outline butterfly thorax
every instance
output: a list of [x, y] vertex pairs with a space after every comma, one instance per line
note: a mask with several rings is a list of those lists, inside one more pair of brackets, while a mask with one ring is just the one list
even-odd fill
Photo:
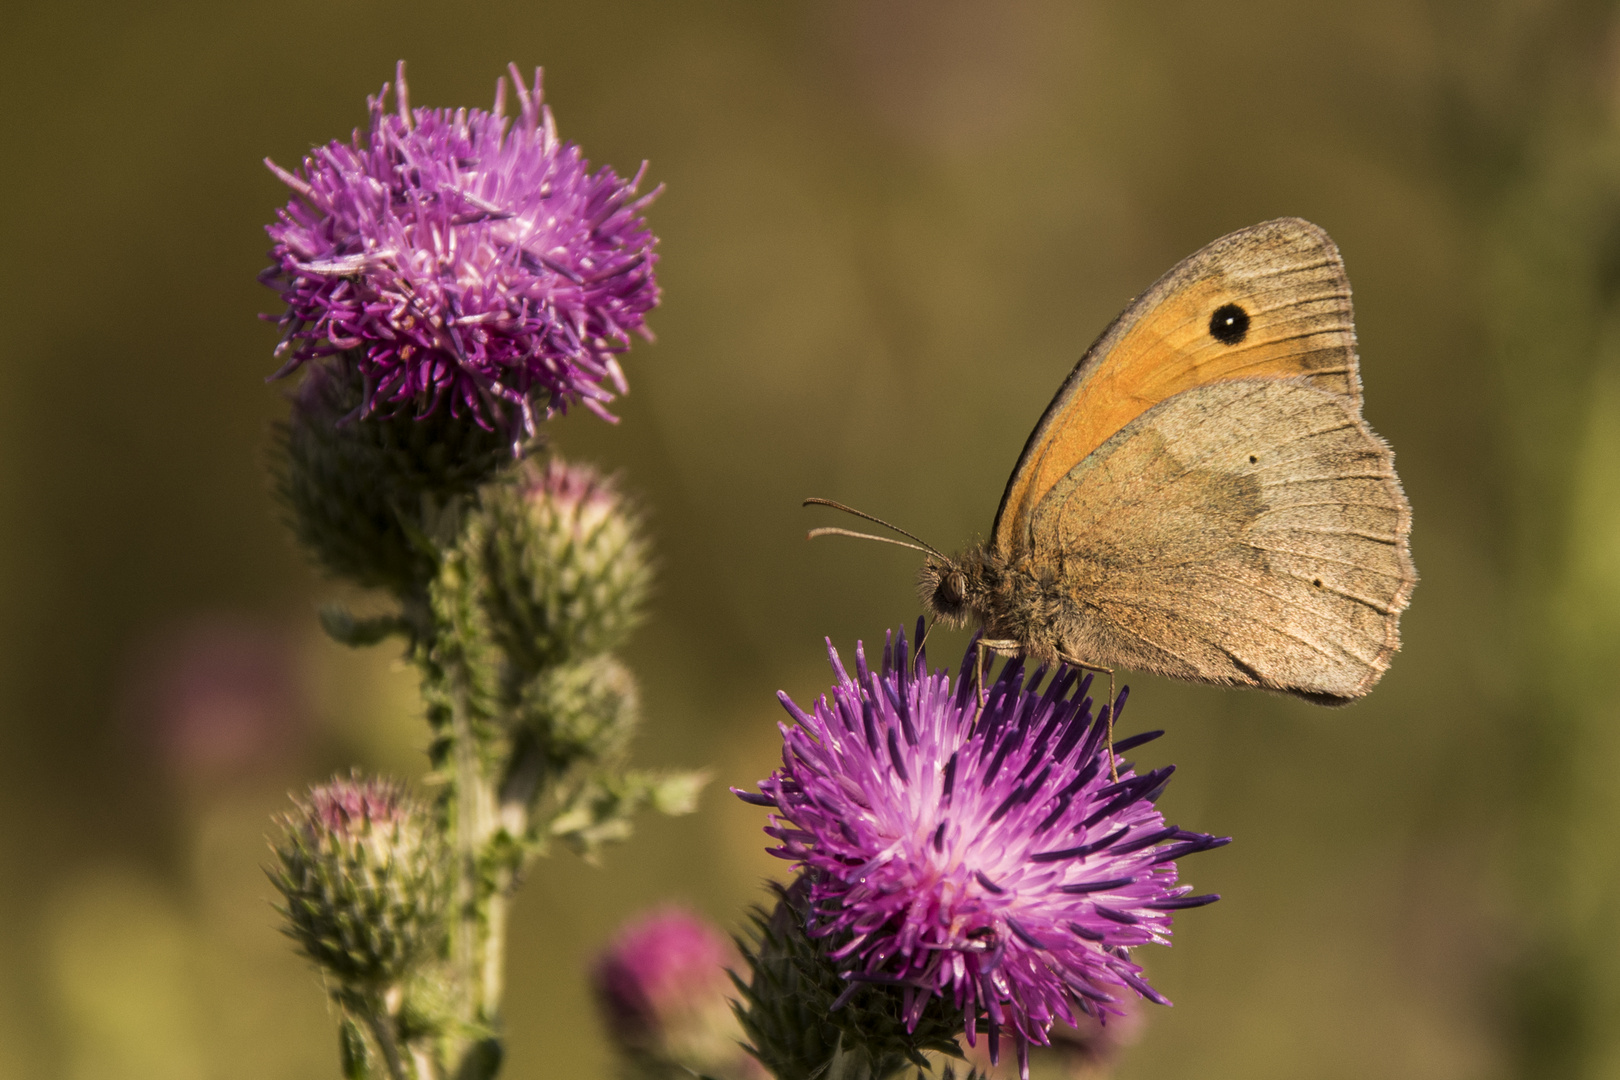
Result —
[[1054, 663], [1063, 649], [1064, 603], [1055, 566], [1045, 566], [1025, 556], [1007, 558], [992, 548], [979, 544], [951, 558], [930, 557], [919, 572], [919, 593], [926, 610], [954, 627], [977, 621], [988, 639], [1019, 642], [1023, 655]]

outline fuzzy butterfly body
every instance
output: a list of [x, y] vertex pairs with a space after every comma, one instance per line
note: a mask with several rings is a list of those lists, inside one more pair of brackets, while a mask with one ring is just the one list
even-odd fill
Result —
[[1336, 246], [1321, 229], [1300, 219], [1278, 219], [1227, 235], [1180, 263], [1122, 313], [1080, 360], [1034, 429], [1009, 480], [988, 541], [953, 558], [930, 556], [919, 577], [924, 606], [949, 621], [978, 620], [993, 647], [1043, 660], [1135, 669], [1196, 681], [1262, 687], [1333, 705], [1359, 698], [1377, 682], [1399, 645], [1398, 620], [1417, 581], [1409, 550], [1411, 515], [1387, 446], [1363, 421], [1349, 286]]

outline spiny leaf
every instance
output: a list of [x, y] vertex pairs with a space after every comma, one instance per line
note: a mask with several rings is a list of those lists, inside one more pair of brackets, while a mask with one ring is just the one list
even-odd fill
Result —
[[403, 617], [393, 614], [370, 617], [358, 617], [339, 605], [325, 605], [320, 609], [319, 620], [324, 631], [335, 641], [351, 647], [363, 647], [377, 644], [394, 635], [409, 636], [411, 631], [409, 625]]

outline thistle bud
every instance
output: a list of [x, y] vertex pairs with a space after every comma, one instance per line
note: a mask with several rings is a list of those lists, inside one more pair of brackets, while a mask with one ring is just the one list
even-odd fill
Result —
[[623, 1054], [629, 1075], [643, 1080], [696, 1074], [731, 1080], [764, 1080], [764, 1072], [739, 1046], [742, 1033], [729, 1003], [731, 985], [728, 969], [741, 966], [741, 958], [730, 942], [706, 921], [675, 907], [647, 914], [624, 927], [596, 961], [591, 975], [599, 1010], [613, 1040]]
[[613, 657], [604, 655], [576, 664], [546, 669], [527, 686], [515, 714], [544, 748], [553, 766], [560, 768], [580, 759], [603, 760], [624, 749], [634, 732], [639, 716], [639, 693], [632, 673]]
[[284, 834], [274, 849], [279, 863], [268, 874], [284, 897], [285, 931], [310, 958], [346, 985], [379, 986], [394, 982], [428, 954], [441, 938], [449, 879], [444, 841], [425, 811], [395, 783], [356, 775], [311, 788], [307, 798], [280, 819]]
[[364, 415], [364, 381], [351, 357], [343, 356], [307, 367], [308, 374], [292, 398], [291, 415], [278, 431], [277, 488], [296, 534], [326, 571], [368, 587], [381, 587], [402, 595], [419, 589], [434, 572], [433, 558], [420, 541], [436, 531], [433, 517], [453, 497], [467, 494], [513, 458], [510, 441], [467, 418], [454, 416], [448, 406], [420, 420], [407, 413], [388, 416]]
[[474, 572], [485, 582], [491, 631], [520, 676], [609, 651], [621, 645], [639, 619], [651, 579], [647, 545], [641, 534], [638, 518], [608, 480], [586, 465], [568, 465], [554, 456], [544, 466], [527, 465], [502, 483], [487, 487], [465, 533]]

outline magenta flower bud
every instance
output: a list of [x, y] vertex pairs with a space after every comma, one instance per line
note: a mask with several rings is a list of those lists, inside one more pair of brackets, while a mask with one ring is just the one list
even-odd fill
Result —
[[732, 943], [708, 922], [682, 909], [671, 907], [647, 913], [624, 926], [593, 964], [592, 981], [601, 1015], [613, 1039], [638, 1073], [645, 1076], [689, 1073], [725, 1077], [764, 1077], [757, 1064], [739, 1046], [742, 1034], [729, 1003], [732, 987], [729, 970], [740, 968], [742, 961]]
[[402, 61], [395, 80], [396, 109], [386, 110], [387, 87], [370, 99], [368, 129], [315, 150], [292, 172], [266, 163], [296, 194], [269, 227], [271, 265], [260, 276], [288, 305], [281, 318], [283, 374], [316, 357], [344, 353], [365, 381], [362, 415], [427, 414], [443, 407], [517, 440], [535, 433], [537, 421], [578, 402], [610, 420], [606, 404], [628, 388], [617, 360], [635, 332], [649, 337], [643, 317], [659, 302], [653, 237], [640, 213], [657, 192], [636, 198], [641, 173], [627, 183], [607, 166], [593, 172], [577, 146], [559, 139], [550, 111], [542, 103], [539, 71], [531, 88], [510, 68], [520, 107], [517, 118], [505, 117], [506, 82], [499, 79], [493, 109], [410, 109]]

